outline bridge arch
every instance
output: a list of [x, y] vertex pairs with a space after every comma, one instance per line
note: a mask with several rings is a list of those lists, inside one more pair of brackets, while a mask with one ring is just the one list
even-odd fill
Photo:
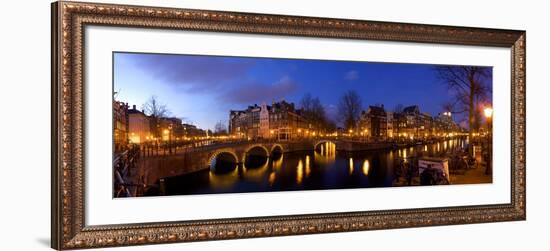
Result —
[[315, 142], [314, 146], [314, 150], [316, 150], [319, 145], [325, 143], [331, 143], [336, 144], [336, 142], [332, 140], [320, 140], [316, 142]]
[[283, 146], [279, 144], [275, 144], [271, 146], [270, 155], [271, 159], [275, 161], [276, 161], [282, 158], [282, 157], [284, 150]]
[[230, 163], [235, 163], [236, 166], [239, 162], [239, 159], [237, 155], [234, 150], [228, 149], [221, 149], [212, 153], [208, 159], [208, 161], [206, 164], [211, 170], [215, 170], [215, 164], [218, 159], [223, 160]]
[[246, 148], [243, 153], [242, 158], [242, 163], [245, 163], [246, 160], [249, 155], [259, 156], [262, 157], [269, 158], [270, 154], [270, 152], [268, 148], [263, 145], [259, 144], [255, 144]]
[[275, 152], [277, 151], [282, 154], [284, 150], [283, 146], [279, 144], [274, 144], [271, 148], [270, 153], [271, 155]]

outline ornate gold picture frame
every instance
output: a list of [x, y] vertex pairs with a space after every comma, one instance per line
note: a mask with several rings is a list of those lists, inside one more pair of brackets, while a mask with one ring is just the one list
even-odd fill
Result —
[[[134, 6], [69, 2], [54, 2], [52, 6], [52, 163], [51, 183], [52, 195], [52, 248], [61, 249], [87, 248], [196, 241], [353, 231], [524, 220], [526, 216], [526, 185], [525, 181], [526, 117], [525, 111], [526, 61], [526, 36], [525, 31], [415, 24], [258, 14]], [[322, 39], [328, 38], [438, 44], [463, 45], [509, 48], [511, 52], [511, 132], [511, 192], [510, 203], [430, 208], [406, 208], [395, 210], [357, 211], [294, 215], [166, 222], [105, 225], [85, 225], [87, 206], [85, 202], [85, 159], [91, 156], [85, 156], [85, 112], [84, 77], [87, 73], [84, 66], [84, 28], [90, 25], [158, 29], [162, 29], [295, 36]]]

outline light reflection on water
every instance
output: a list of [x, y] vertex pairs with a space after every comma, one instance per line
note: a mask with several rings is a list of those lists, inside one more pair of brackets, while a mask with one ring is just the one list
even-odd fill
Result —
[[309, 155], [306, 155], [306, 159], [305, 161], [306, 165], [305, 163], [306, 167], [305, 168], [306, 178], [309, 177], [309, 176], [311, 172], [310, 163], [310, 159]]
[[209, 182], [214, 186], [222, 188], [229, 187], [233, 185], [238, 179], [238, 168], [235, 168], [234, 170], [229, 173], [225, 174], [216, 174], [213, 172], [208, 172], [209, 176]]
[[362, 170], [364, 175], [367, 176], [369, 171], [370, 166], [369, 161], [368, 159], [365, 159], [363, 163], [363, 165]]
[[353, 172], [354, 171], [353, 158], [349, 158], [349, 174], [351, 175]]
[[303, 163], [301, 159], [300, 159], [296, 168], [296, 182], [297, 184], [301, 184], [303, 179]]
[[224, 174], [218, 174], [209, 170], [204, 170], [189, 174], [165, 179], [167, 195], [248, 192], [279, 191], [328, 189], [378, 187], [389, 187], [393, 185], [395, 175], [394, 168], [397, 158], [411, 161], [406, 159], [419, 154], [430, 155], [436, 155], [455, 147], [466, 146], [465, 140], [454, 139], [454, 140], [392, 150], [361, 152], [355, 153], [337, 152], [335, 144], [328, 142], [321, 143], [316, 147], [316, 151], [295, 152], [283, 154], [277, 158], [270, 158], [259, 166], [240, 165], [229, 172]]
[[[242, 172], [245, 179], [248, 179], [256, 181], [261, 181], [263, 178], [271, 163], [269, 158], [268, 157], [264, 164], [258, 167], [256, 166], [251, 167], [247, 167], [246, 164], [243, 164]], [[213, 171], [209, 171], [210, 174]]]

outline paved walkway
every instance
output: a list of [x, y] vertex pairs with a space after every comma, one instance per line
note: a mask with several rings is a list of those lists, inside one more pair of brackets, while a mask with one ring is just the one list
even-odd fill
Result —
[[476, 168], [467, 170], [464, 174], [451, 174], [451, 184], [473, 184], [488, 183], [492, 183], [492, 175], [486, 175], [485, 172], [485, 166], [479, 166]]

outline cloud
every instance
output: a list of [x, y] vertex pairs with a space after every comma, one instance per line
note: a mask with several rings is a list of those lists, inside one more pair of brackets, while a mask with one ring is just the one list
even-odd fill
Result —
[[285, 76], [271, 84], [260, 83], [255, 81], [242, 84], [235, 86], [228, 92], [224, 93], [221, 97], [224, 101], [239, 104], [249, 104], [265, 102], [269, 102], [272, 100], [278, 100], [286, 97], [297, 89], [297, 85], [289, 76]]
[[272, 83], [257, 80], [250, 76], [250, 72], [255, 65], [257, 60], [250, 58], [221, 57], [178, 55], [154, 54], [134, 54], [124, 53], [115, 55], [132, 63], [137, 67], [150, 75], [154, 78], [174, 87], [176, 91], [181, 91], [189, 93], [204, 94], [212, 94], [222, 101], [237, 104], [249, 104], [258, 103], [264, 101], [268, 102], [274, 99], [281, 99], [286, 97], [297, 89], [297, 84], [288, 76], [284, 76]]
[[244, 58], [218, 57], [212, 57], [185, 55], [145, 54], [120, 54], [116, 56], [122, 57], [132, 62], [141, 69], [149, 73], [155, 78], [175, 87], [191, 92], [202, 92], [215, 91], [227, 85], [227, 83], [243, 78], [247, 73], [255, 64], [252, 59]]
[[356, 71], [355, 70], [351, 70], [351, 71], [346, 72], [344, 76], [345, 81], [346, 80], [353, 81], [358, 79], [359, 77], [359, 73]]

